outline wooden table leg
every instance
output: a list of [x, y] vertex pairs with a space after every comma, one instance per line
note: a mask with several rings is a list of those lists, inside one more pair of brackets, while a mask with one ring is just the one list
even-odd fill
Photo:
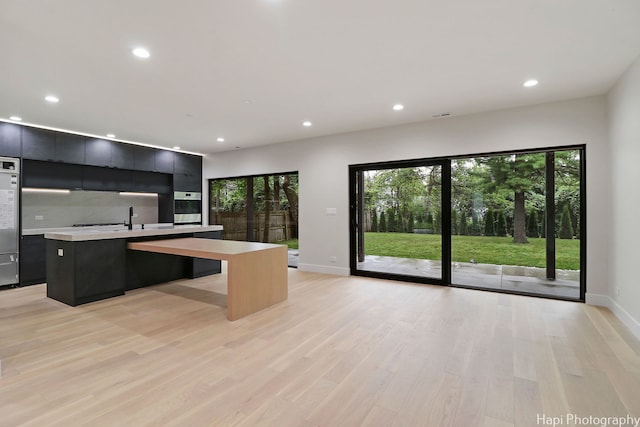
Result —
[[288, 293], [288, 281], [287, 262], [288, 252], [286, 246], [239, 254], [236, 254], [228, 260], [227, 268], [228, 272], [227, 285], [228, 292], [227, 315], [228, 320], [236, 320], [287, 299]]

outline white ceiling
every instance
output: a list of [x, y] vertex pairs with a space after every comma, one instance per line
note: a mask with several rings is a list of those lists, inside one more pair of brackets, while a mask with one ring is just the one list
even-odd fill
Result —
[[[640, 0], [188, 0], [184, 1], [154, 0], [0, 0], [0, 119], [15, 115], [30, 123], [100, 135], [115, 133], [117, 138], [168, 147], [178, 145], [189, 151], [207, 153], [431, 119], [434, 114], [448, 112], [458, 115], [605, 93], [640, 54]], [[131, 48], [142, 44], [152, 52], [148, 60], [132, 57]], [[523, 88], [521, 84], [530, 77], [541, 81], [536, 88]], [[61, 100], [53, 106], [42, 99], [51, 92]], [[392, 111], [393, 104], [404, 103], [404, 111]], [[305, 119], [314, 122], [310, 129], [300, 125]], [[218, 135], [227, 139], [224, 143], [215, 142]]]

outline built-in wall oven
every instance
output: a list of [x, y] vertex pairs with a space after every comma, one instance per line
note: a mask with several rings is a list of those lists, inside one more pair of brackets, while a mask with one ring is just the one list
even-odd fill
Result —
[[202, 194], [199, 192], [174, 192], [174, 224], [201, 224], [202, 218]]

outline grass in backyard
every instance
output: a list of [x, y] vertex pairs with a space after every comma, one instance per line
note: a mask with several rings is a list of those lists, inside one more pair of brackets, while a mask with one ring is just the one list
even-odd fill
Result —
[[[452, 236], [452, 262], [468, 262], [473, 258], [477, 263], [501, 265], [512, 265], [545, 268], [546, 240], [541, 238], [529, 238], [529, 244], [514, 244], [511, 237], [459, 236]], [[365, 233], [365, 255], [372, 255], [437, 260], [441, 260], [441, 236], [432, 234], [384, 233]], [[574, 270], [579, 270], [580, 250], [580, 240], [574, 240], [556, 239], [556, 265], [557, 269]]]
[[287, 245], [289, 249], [299, 249], [298, 246], [298, 239], [291, 239], [289, 240], [277, 242], [275, 243], [280, 244]]

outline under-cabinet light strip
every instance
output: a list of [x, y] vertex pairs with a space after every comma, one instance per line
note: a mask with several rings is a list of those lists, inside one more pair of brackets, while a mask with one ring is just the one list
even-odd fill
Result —
[[66, 189], [58, 189], [38, 188], [24, 188], [23, 186], [22, 191], [25, 192], [31, 192], [52, 193], [61, 193], [66, 194], [70, 193], [70, 190]]
[[119, 192], [119, 195], [124, 196], [142, 196], [153, 197], [157, 197], [158, 195], [157, 193], [153, 193], [133, 192]]

